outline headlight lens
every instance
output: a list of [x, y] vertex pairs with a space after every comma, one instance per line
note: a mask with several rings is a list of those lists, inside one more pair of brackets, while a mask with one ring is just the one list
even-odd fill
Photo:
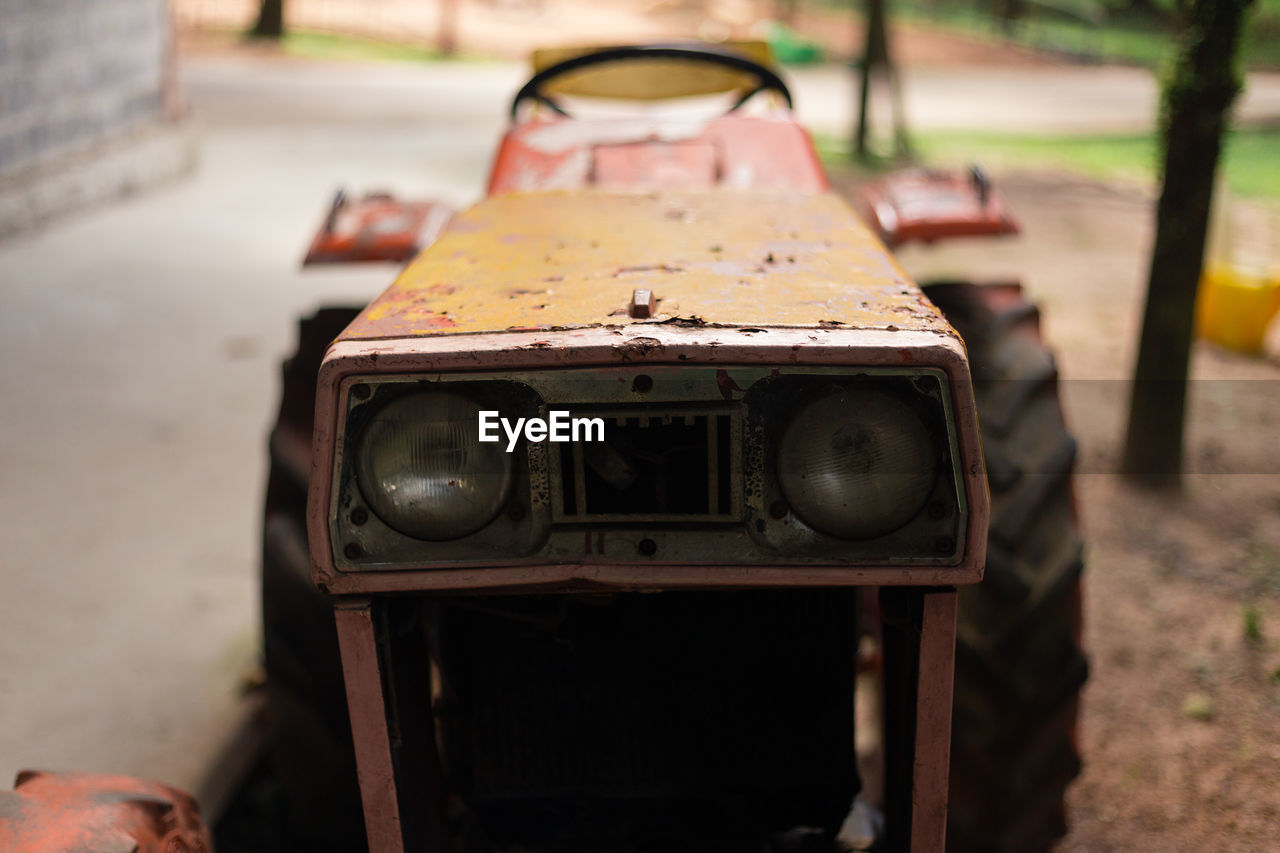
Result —
[[939, 459], [928, 430], [912, 407], [890, 394], [867, 388], [845, 388], [802, 404], [782, 434], [777, 458], [778, 478], [784, 496], [800, 519], [820, 532], [843, 539], [866, 539], [884, 535], [906, 524], [920, 512], [935, 483]]
[[430, 390], [401, 397], [382, 407], [365, 427], [354, 462], [359, 489], [375, 514], [391, 527], [415, 538], [440, 541], [459, 538], [481, 529], [494, 519], [509, 499], [513, 480], [513, 459], [501, 443], [480, 443], [478, 439], [478, 404], [470, 398], [450, 391]]

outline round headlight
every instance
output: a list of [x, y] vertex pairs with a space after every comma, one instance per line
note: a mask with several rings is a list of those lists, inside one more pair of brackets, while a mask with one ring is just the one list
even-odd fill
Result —
[[901, 399], [873, 389], [842, 389], [802, 404], [782, 434], [777, 457], [777, 473], [782, 492], [796, 514], [808, 525], [825, 534], [844, 539], [867, 539], [890, 533], [918, 515], [934, 486], [938, 462], [934, 442], [917, 413]]
[[427, 540], [457, 539], [481, 529], [494, 519], [509, 499], [513, 480], [513, 459], [500, 442], [480, 443], [478, 439], [479, 404], [468, 397], [451, 391], [432, 390], [403, 396], [382, 407], [365, 427], [355, 457], [355, 472], [359, 488], [374, 513], [391, 527], [406, 535]]

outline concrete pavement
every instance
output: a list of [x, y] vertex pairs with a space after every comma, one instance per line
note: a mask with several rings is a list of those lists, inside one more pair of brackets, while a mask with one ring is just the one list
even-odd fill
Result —
[[[256, 569], [266, 436], [277, 400], [277, 363], [291, 348], [294, 318], [324, 302], [368, 300], [390, 281], [392, 268], [301, 272], [299, 255], [337, 185], [465, 201], [478, 196], [508, 100], [525, 72], [519, 64], [371, 65], [290, 61], [253, 55], [217, 54], [186, 59], [183, 74], [201, 147], [196, 175], [178, 185], [78, 215], [0, 244], [0, 539], [0, 783], [27, 766], [133, 773], [193, 787], [234, 713], [236, 675], [251, 663], [256, 645]], [[1131, 129], [1149, 126], [1155, 110], [1155, 84], [1140, 70], [1054, 69], [917, 73], [907, 76], [906, 95], [914, 126], [1071, 130]], [[851, 121], [852, 84], [846, 69], [813, 69], [793, 74], [801, 116], [822, 132], [842, 133]], [[1280, 77], [1251, 78], [1244, 115], [1280, 117]]]

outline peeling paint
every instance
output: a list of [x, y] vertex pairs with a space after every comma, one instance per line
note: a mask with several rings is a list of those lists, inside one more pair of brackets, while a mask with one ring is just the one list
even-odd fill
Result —
[[[663, 293], [656, 314], [642, 323], [757, 329], [781, 327], [899, 329], [950, 332], [944, 320], [842, 202], [832, 195], [786, 192], [719, 190], [697, 192], [623, 193], [587, 191], [505, 195], [485, 200], [459, 216], [438, 242], [405, 269], [398, 280], [359, 316], [343, 337], [361, 339], [554, 328], [531, 321], [534, 312], [556, 320], [558, 329], [616, 326], [637, 287]], [[690, 213], [687, 221], [676, 221], [667, 214], [676, 209]]]

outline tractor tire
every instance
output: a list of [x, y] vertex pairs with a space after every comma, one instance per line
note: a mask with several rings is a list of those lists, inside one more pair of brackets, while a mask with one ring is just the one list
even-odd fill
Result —
[[318, 371], [328, 344], [352, 321], [359, 308], [324, 308], [299, 323], [299, 349], [284, 365], [281, 409], [269, 441], [270, 464], [263, 522], [262, 578], [263, 654], [273, 735], [266, 774], [274, 807], [270, 823], [289, 840], [285, 847], [335, 853], [356, 853], [367, 846], [332, 602], [313, 585], [306, 527], [307, 490], [311, 467], [311, 444]]
[[1041, 340], [1038, 310], [1023, 299], [1017, 284], [937, 283], [924, 290], [962, 336], [969, 353], [991, 497], [991, 519], [984, 581], [960, 589], [955, 675], [947, 849], [956, 853], [1033, 853], [1048, 850], [1067, 832], [1064, 794], [1081, 767], [1076, 740], [1078, 699], [1089, 668], [1081, 647], [1081, 581], [1084, 557], [1071, 484], [1077, 445], [1066, 429], [1058, 393], [1056, 362]]

